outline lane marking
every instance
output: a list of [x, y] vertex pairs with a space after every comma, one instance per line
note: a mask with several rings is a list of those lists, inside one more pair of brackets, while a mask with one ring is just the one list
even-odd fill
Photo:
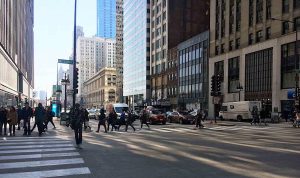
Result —
[[79, 168], [61, 169], [45, 171], [41, 171], [27, 172], [14, 173], [0, 174], [0, 177], [9, 178], [33, 178], [50, 177], [54, 177], [67, 176], [76, 175], [91, 174], [91, 173], [88, 167], [81, 167], [83, 168]]
[[13, 146], [0, 146], [0, 150], [13, 149], [20, 149], [35, 148], [46, 148], [51, 147], [49, 148], [64, 147], [69, 147], [74, 145], [72, 144], [54, 144], [50, 145], [46, 144], [47, 145], [29, 145]]
[[71, 147], [67, 148], [57, 148], [41, 149], [36, 149], [20, 150], [8, 150], [0, 151], [0, 154], [13, 153], [24, 153], [39, 152], [54, 152], [69, 151], [75, 150], [75, 148], [74, 147]]
[[6, 156], [0, 156], [0, 160], [12, 160], [25, 159], [29, 159], [44, 158], [61, 157], [77, 156], [81, 155], [77, 152], [69, 152], [65, 153], [61, 153], [45, 154], [39, 154], [23, 155]]
[[43, 142], [26, 142], [22, 143], [6, 142], [0, 142], [2, 147], [2, 145], [19, 145], [21, 144], [24, 145], [39, 144], [60, 144], [67, 143], [71, 143], [71, 141], [53, 141], [45, 142], [41, 141]]
[[36, 161], [29, 161], [23, 162], [5, 163], [0, 163], [0, 169], [5, 169], [22, 168], [34, 167], [49, 166], [59, 165], [74, 164], [79, 164], [84, 163], [84, 162], [82, 158], [73, 158], [71, 159], [64, 159], [54, 160]]

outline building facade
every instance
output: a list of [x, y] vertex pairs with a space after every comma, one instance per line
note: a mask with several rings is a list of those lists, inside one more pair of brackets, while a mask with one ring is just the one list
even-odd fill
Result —
[[117, 0], [116, 3], [116, 60], [117, 78], [117, 101], [119, 102], [123, 102], [123, 0]]
[[209, 44], [209, 31], [206, 31], [186, 41], [179, 44], [178, 47], [179, 75], [178, 79], [179, 97], [178, 99], [179, 107], [190, 109], [208, 109], [208, 91], [209, 86], [208, 73]]
[[77, 60], [79, 64], [78, 66], [79, 70], [79, 91], [78, 95], [81, 97], [82, 93], [83, 85], [84, 82], [95, 75], [97, 72], [103, 68], [108, 67], [115, 67], [115, 40], [96, 37], [79, 37], [77, 41]]
[[[296, 51], [300, 51], [298, 46], [296, 49], [296, 29], [300, 30], [300, 2], [297, 0], [270, 1], [272, 0], [250, 0], [246, 1], [238, 0], [223, 1], [219, 0], [212, 0], [210, 6], [211, 15], [210, 28], [210, 48], [209, 71], [209, 79], [214, 75], [220, 75], [222, 80], [221, 91], [221, 96], [209, 97], [209, 113], [211, 117], [218, 112], [219, 106], [222, 102], [239, 101], [262, 101], [263, 105], [268, 111], [275, 112], [280, 112], [286, 110], [291, 110], [294, 104], [294, 99], [287, 97], [289, 90], [293, 90], [296, 84], [295, 77], [295, 64], [299, 64], [299, 58], [297, 59]], [[238, 89], [238, 86], [242, 86], [243, 90]]]
[[[201, 0], [203, 1], [195, 0], [151, 0], [151, 38], [151, 96], [154, 106], [165, 100], [170, 101], [168, 97], [168, 90], [176, 91], [176, 94], [171, 95], [177, 97], [179, 91], [173, 86], [169, 86], [167, 82], [164, 82], [173, 71], [173, 68], [167, 68], [169, 58], [168, 55], [173, 53], [168, 51], [175, 48], [176, 48], [178, 44], [196, 35], [209, 29], [209, 0]], [[176, 107], [176, 103], [170, 103], [171, 107]], [[176, 77], [179, 75], [174, 73]]]
[[132, 107], [133, 105], [138, 106], [142, 106], [149, 102], [150, 96], [150, 8], [150, 2], [147, 0], [124, 0], [124, 74], [124, 82], [123, 89], [124, 95], [127, 99], [127, 103]]
[[115, 38], [116, 34], [116, 0], [97, 0], [97, 35], [98, 37], [107, 38]]
[[0, 74], [0, 105], [15, 105], [21, 103], [19, 102], [31, 101], [34, 85], [34, 43], [33, 39], [34, 13], [34, 5], [33, 0], [23, 0], [19, 1], [0, 1], [0, 67], [1, 65]]
[[84, 100], [85, 101], [84, 105], [89, 108], [95, 107], [100, 109], [103, 105], [106, 109], [106, 105], [116, 103], [117, 98], [116, 97], [116, 69], [114, 68], [110, 68], [104, 67], [106, 68], [103, 68], [92, 77], [86, 81], [84, 83], [84, 90], [86, 94]]

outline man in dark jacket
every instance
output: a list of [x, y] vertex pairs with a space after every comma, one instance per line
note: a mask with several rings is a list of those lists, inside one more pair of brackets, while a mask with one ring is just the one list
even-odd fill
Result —
[[31, 134], [30, 129], [30, 119], [33, 115], [33, 111], [31, 107], [29, 107], [29, 103], [27, 101], [25, 104], [25, 107], [23, 108], [21, 113], [23, 114], [21, 114], [23, 121], [24, 119], [24, 134], [22, 135], [29, 135]]
[[196, 120], [196, 127], [199, 128], [199, 129], [204, 127], [201, 122], [203, 118], [203, 115], [202, 110], [198, 109], [197, 111]]
[[99, 117], [98, 128], [96, 132], [99, 132], [100, 128], [100, 125], [103, 125], [105, 130], [105, 133], [107, 133], [106, 123], [106, 119], [105, 110], [102, 108], [101, 108]]
[[134, 119], [132, 115], [132, 112], [130, 111], [128, 111], [127, 116], [126, 122], [126, 126], [125, 130], [127, 133], [128, 127], [128, 125], [132, 127], [135, 132], [135, 127], [132, 125], [134, 121]]
[[20, 130], [20, 124], [22, 117], [22, 111], [21, 106], [18, 106], [17, 112], [18, 116], [18, 126], [17, 130]]
[[146, 124], [150, 130], [150, 127], [148, 123], [149, 119], [149, 115], [146, 109], [147, 108], [144, 108], [140, 117], [141, 127], [142, 130], [143, 124]]
[[70, 113], [70, 121], [71, 127], [74, 131], [75, 135], [75, 138], [78, 150], [79, 149], [81, 149], [82, 139], [82, 128], [84, 120], [84, 111], [80, 109], [80, 104], [76, 103], [75, 106], [75, 108], [71, 108]]
[[0, 135], [2, 135], [2, 128], [4, 125], [4, 135], [7, 135], [6, 130], [7, 132], [7, 113], [6, 109], [2, 106], [0, 109]]
[[46, 114], [45, 129], [49, 130], [48, 129], [48, 127], [47, 127], [49, 122], [53, 125], [53, 129], [57, 128], [56, 127], [53, 121], [53, 118], [55, 114], [54, 113], [49, 106], [48, 108], [47, 106], [46, 110]]
[[46, 112], [44, 108], [41, 103], [39, 103], [34, 112], [35, 120], [35, 124], [36, 124], [38, 128], [39, 135], [40, 137], [43, 131], [44, 133], [44, 128], [45, 128], [44, 124], [44, 120], [46, 116]]

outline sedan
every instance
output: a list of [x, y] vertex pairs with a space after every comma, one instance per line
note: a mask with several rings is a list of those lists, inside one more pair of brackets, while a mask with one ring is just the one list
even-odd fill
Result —
[[158, 110], [152, 110], [150, 111], [149, 112], [149, 120], [150, 124], [158, 123], [162, 123], [164, 126], [166, 123], [166, 118], [164, 114], [163, 115], [162, 111]]
[[172, 112], [169, 116], [168, 119], [170, 123], [175, 122], [173, 123], [188, 124], [192, 124], [196, 121], [195, 120], [194, 116], [190, 114], [187, 112], [180, 112], [174, 111], [176, 112]]

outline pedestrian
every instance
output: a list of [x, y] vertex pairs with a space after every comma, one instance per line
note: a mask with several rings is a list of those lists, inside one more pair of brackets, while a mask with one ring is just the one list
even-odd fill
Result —
[[46, 116], [45, 125], [45, 129], [49, 130], [48, 129], [48, 127], [47, 127], [49, 122], [53, 125], [53, 129], [56, 129], [56, 127], [53, 121], [53, 118], [55, 114], [54, 113], [49, 106], [48, 108], [47, 106], [46, 111]]
[[149, 129], [150, 129], [150, 127], [148, 123], [149, 117], [148, 113], [146, 109], [147, 108], [144, 108], [140, 117], [141, 127], [142, 130], [143, 124], [146, 124]]
[[266, 123], [267, 111], [265, 107], [262, 107], [261, 111], [260, 112], [260, 120], [264, 122], [265, 126], [268, 125]]
[[125, 125], [126, 127], [126, 114], [127, 114], [125, 109], [123, 107], [122, 112], [120, 116], [120, 118], [118, 124], [119, 124], [118, 127], [118, 131], [122, 125]]
[[196, 127], [199, 128], [199, 129], [204, 127], [201, 122], [203, 118], [202, 110], [198, 109], [197, 111], [196, 120]]
[[[38, 107], [36, 107], [34, 112], [35, 120], [35, 124], [37, 125], [38, 129], [39, 136], [41, 136], [44, 131], [45, 126], [44, 125], [44, 121], [46, 117], [46, 112], [44, 108], [40, 102], [38, 105]], [[34, 128], [30, 131], [32, 132]]]
[[259, 123], [258, 109], [257, 106], [253, 106], [251, 113], [253, 120], [252, 118], [251, 126], [252, 124], [256, 125], [256, 123]]
[[104, 108], [101, 108], [99, 117], [98, 128], [96, 132], [99, 132], [100, 129], [100, 125], [103, 125], [105, 130], [105, 133], [107, 133], [106, 121], [106, 117]]
[[86, 130], [88, 127], [90, 131], [91, 129], [91, 127], [89, 125], [89, 112], [87, 111], [88, 110], [82, 107], [81, 110], [83, 111], [84, 117], [84, 123], [83, 121], [84, 126], [84, 130]]
[[21, 128], [21, 118], [22, 120], [21, 116], [22, 110], [20, 105], [18, 105], [17, 110], [18, 121], [18, 125], [17, 130], [20, 130]]
[[15, 136], [15, 125], [19, 124], [18, 123], [18, 115], [16, 110], [15, 107], [11, 106], [9, 112], [7, 114], [7, 121], [9, 124], [9, 130], [10, 136]]
[[7, 135], [6, 131], [7, 133], [7, 111], [2, 105], [0, 108], [0, 135], [2, 135], [2, 130], [4, 126], [4, 135]]
[[115, 125], [117, 120], [117, 115], [115, 111], [113, 110], [115, 109], [111, 109], [111, 113], [110, 111], [108, 118], [109, 117], [108, 121], [109, 119], [108, 131], [109, 129], [109, 125], [113, 126], [112, 127], [111, 130], [112, 132], [114, 128], [116, 130], [117, 129]]
[[24, 125], [24, 134], [22, 135], [31, 135], [30, 124], [30, 119], [33, 115], [33, 111], [31, 107], [30, 107], [28, 102], [25, 102], [25, 106], [22, 110], [21, 114]]
[[70, 122], [69, 122], [71, 127], [74, 131], [76, 143], [78, 149], [81, 149], [82, 139], [82, 128], [84, 120], [84, 115], [83, 110], [80, 109], [80, 104], [78, 103], [76, 103], [74, 108], [71, 108], [70, 113]]
[[134, 126], [133, 125], [134, 119], [132, 113], [132, 111], [128, 111], [127, 114], [126, 122], [126, 126], [125, 130], [127, 133], [128, 127], [129, 126], [131, 126], [134, 131], [136, 130]]

